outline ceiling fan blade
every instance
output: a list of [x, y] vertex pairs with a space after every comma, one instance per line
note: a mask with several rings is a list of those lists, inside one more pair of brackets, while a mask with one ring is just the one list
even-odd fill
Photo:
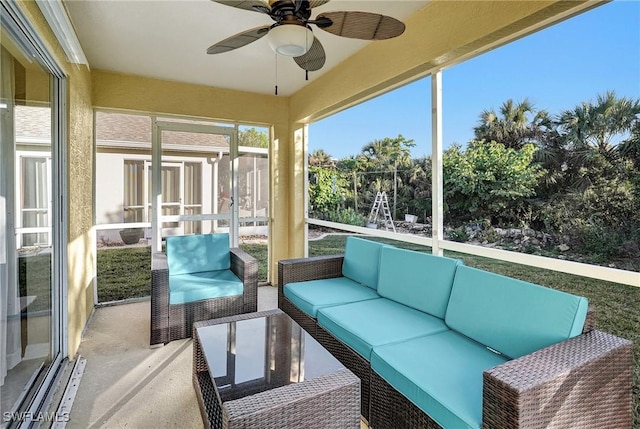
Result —
[[264, 0], [213, 0], [214, 2], [233, 7], [245, 10], [254, 11], [262, 13], [269, 13], [270, 9], [268, 1]]
[[329, 2], [331, 0], [309, 0], [309, 7], [311, 8], [315, 8], [323, 5]]
[[366, 12], [348, 11], [324, 12], [316, 18], [317, 22], [329, 18], [332, 22], [331, 26], [319, 25], [319, 27], [328, 32], [339, 36], [367, 40], [381, 40], [396, 37], [402, 34], [405, 29], [405, 25], [400, 21], [394, 18], [384, 15]]
[[239, 48], [256, 41], [268, 33], [270, 26], [264, 26], [258, 27], [236, 34], [213, 45], [207, 49], [207, 54], [217, 54], [227, 52]]
[[315, 37], [311, 47], [307, 53], [298, 57], [293, 57], [298, 66], [304, 70], [309, 71], [316, 71], [323, 67], [325, 63], [326, 59], [325, 51], [322, 45], [318, 39]]

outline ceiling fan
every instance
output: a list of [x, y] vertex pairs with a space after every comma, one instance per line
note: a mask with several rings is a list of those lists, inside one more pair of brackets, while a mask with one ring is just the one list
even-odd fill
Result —
[[400, 21], [389, 16], [368, 12], [346, 11], [325, 12], [310, 20], [313, 8], [327, 4], [328, 0], [212, 0], [221, 4], [268, 15], [276, 23], [250, 29], [232, 36], [213, 45], [207, 49], [207, 54], [219, 54], [240, 48], [268, 35], [268, 41], [272, 49], [279, 55], [293, 57], [298, 66], [307, 72], [320, 70], [325, 63], [326, 58], [323, 46], [313, 34], [310, 25], [312, 24], [323, 30], [338, 36], [367, 40], [380, 40], [396, 37], [404, 33], [405, 25]]

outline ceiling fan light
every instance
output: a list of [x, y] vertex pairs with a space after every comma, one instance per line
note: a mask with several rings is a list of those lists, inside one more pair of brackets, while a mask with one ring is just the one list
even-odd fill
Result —
[[300, 56], [308, 52], [312, 45], [314, 38], [312, 31], [305, 26], [292, 24], [286, 24], [273, 27], [266, 36], [270, 46], [275, 53], [285, 56], [296, 57]]

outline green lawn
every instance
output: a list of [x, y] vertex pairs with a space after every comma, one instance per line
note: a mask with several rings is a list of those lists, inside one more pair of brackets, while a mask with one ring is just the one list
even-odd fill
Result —
[[150, 270], [151, 264], [151, 247], [128, 247], [126, 248], [113, 248], [99, 249], [97, 253], [97, 265], [98, 299], [101, 303], [139, 297], [150, 296], [151, 274]]
[[[446, 256], [459, 258], [467, 265], [561, 290], [588, 298], [591, 306], [595, 309], [596, 325], [598, 329], [634, 341], [634, 376], [633, 391], [634, 427], [640, 428], [640, 288], [607, 282], [506, 262], [480, 257], [447, 252]], [[99, 298], [102, 302], [149, 295], [150, 275], [150, 248], [127, 248], [125, 249], [107, 249], [98, 251], [98, 288]], [[346, 242], [346, 236], [336, 235], [309, 242], [309, 254], [313, 256], [342, 253]], [[259, 260], [259, 281], [266, 281], [267, 259], [267, 246], [259, 244], [240, 245], [246, 251]], [[422, 246], [385, 239], [375, 239], [400, 247], [419, 251], [430, 252], [430, 248]]]
[[28, 312], [47, 311], [51, 310], [51, 253], [42, 253], [37, 255], [22, 256], [18, 258], [18, 274], [19, 290], [20, 296], [34, 296], [35, 298], [28, 308]]

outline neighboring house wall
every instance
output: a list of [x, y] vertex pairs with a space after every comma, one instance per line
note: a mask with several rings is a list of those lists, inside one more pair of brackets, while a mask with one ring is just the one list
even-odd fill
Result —
[[[96, 116], [96, 219], [98, 243], [105, 245], [121, 242], [120, 233], [122, 225], [110, 230], [109, 225], [135, 222], [149, 224], [151, 220], [151, 133], [153, 118], [142, 113], [134, 114], [110, 111], [97, 111]], [[186, 215], [230, 214], [230, 138], [223, 134], [179, 131], [165, 129], [159, 133], [162, 142], [163, 214]], [[268, 187], [269, 183], [267, 149], [253, 148], [240, 148], [238, 167], [238, 205], [240, 218], [264, 217], [260, 223], [243, 221], [240, 226], [240, 234], [267, 234]], [[228, 230], [228, 222], [209, 220], [164, 224], [163, 235], [202, 233]], [[214, 126], [210, 121], [183, 121], [159, 116], [154, 119], [163, 124], [179, 122], [188, 129], [192, 124]], [[150, 228], [145, 228], [144, 237], [151, 238]], [[227, 131], [233, 133], [233, 127], [227, 125]]]
[[[96, 154], [96, 176], [95, 180], [96, 192], [96, 225], [114, 223], [119, 223], [124, 222], [123, 209], [124, 167], [124, 155], [119, 153], [103, 153], [101, 152]], [[133, 159], [144, 159], [148, 156], [142, 155], [129, 155], [128, 158]], [[99, 238], [102, 233], [97, 233]]]
[[[151, 222], [150, 215], [150, 201], [148, 197], [151, 184], [148, 179], [151, 166], [151, 159], [150, 155], [139, 153], [121, 153], [103, 150], [98, 150], [96, 160], [96, 225], [104, 224], [130, 222]], [[217, 157], [213, 156], [209, 157], [185, 154], [178, 154], [163, 157], [163, 167], [175, 167], [181, 173], [181, 177], [175, 177], [183, 187], [176, 183], [177, 188], [171, 194], [179, 193], [183, 199], [182, 214], [191, 214], [214, 213], [213, 189], [214, 179], [214, 163]], [[127, 202], [125, 196], [125, 188], [133, 184], [127, 183], [127, 176], [125, 172], [125, 163], [135, 161], [144, 168], [141, 179], [135, 183], [140, 189], [135, 192], [141, 196], [143, 200], [137, 202], [136, 206], [144, 206], [140, 216], [126, 216], [125, 211], [132, 202]], [[211, 221], [203, 223], [202, 228], [195, 231], [189, 228], [166, 228], [164, 234], [189, 233], [207, 233], [212, 232]], [[117, 231], [99, 231], [98, 240], [120, 241]], [[189, 168], [195, 169], [195, 174], [200, 183], [193, 183], [194, 177], [189, 175]], [[200, 193], [195, 201], [188, 201], [187, 194]], [[214, 208], [221, 210], [221, 204]], [[145, 236], [151, 238], [148, 230]]]

